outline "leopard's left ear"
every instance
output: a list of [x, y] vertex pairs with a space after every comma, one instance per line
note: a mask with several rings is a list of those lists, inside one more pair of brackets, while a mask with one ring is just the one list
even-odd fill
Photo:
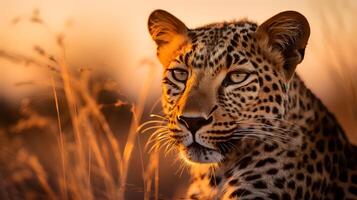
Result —
[[180, 46], [188, 41], [188, 29], [183, 22], [182, 22], [177, 18], [171, 14], [166, 11], [162, 10], [155, 10], [150, 14], [148, 22], [148, 28], [151, 36], [157, 45], [157, 54], [159, 59], [164, 66], [167, 65], [173, 52], [175, 52]]
[[290, 80], [290, 79], [294, 73], [296, 66], [303, 60], [304, 56], [305, 48], [307, 44], [310, 33], [310, 29], [309, 24], [306, 18], [301, 14], [295, 11], [286, 11], [278, 14], [272, 17], [259, 26], [257, 32], [257, 37], [258, 41], [265, 43], [274, 50], [278, 51], [283, 58], [284, 63], [283, 68], [286, 80]]

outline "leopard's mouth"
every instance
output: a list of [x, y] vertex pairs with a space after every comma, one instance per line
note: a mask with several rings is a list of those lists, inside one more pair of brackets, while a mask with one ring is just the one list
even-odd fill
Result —
[[183, 157], [183, 159], [189, 163], [215, 163], [219, 162], [223, 159], [223, 155], [217, 150], [205, 147], [196, 142], [194, 142], [185, 148], [184, 146], [180, 152]]
[[194, 142], [185, 148], [188, 150], [190, 150], [195, 152], [199, 154], [201, 153], [205, 154], [205, 152], [210, 150], [215, 151], [214, 149], [208, 148], [204, 146], [199, 144], [200, 143]]

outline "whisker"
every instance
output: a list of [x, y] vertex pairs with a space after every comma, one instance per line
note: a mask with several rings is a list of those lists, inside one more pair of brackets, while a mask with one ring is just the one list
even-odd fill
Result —
[[152, 120], [150, 121], [144, 122], [144, 123], [140, 125], [137, 129], [138, 132], [147, 125], [154, 124], [166, 124], [166, 122], [157, 120]]
[[158, 128], [162, 129], [166, 128], [168, 130], [167, 126], [157, 125], [159, 126], [152, 126], [145, 129], [140, 132], [143, 133], [144, 133], [150, 130], [155, 129], [160, 129]]
[[148, 140], [147, 144], [144, 146], [146, 147], [150, 144], [158, 140], [162, 140], [160, 139], [168, 137], [166, 136], [167, 132], [163, 132], [159, 134], [155, 136], [156, 135], [152, 135]]
[[160, 131], [158, 129], [158, 131], [154, 133], [149, 137], [148, 141], [145, 146], [146, 149], [147, 147], [147, 146], [153, 142], [157, 137], [162, 135], [165, 134], [169, 133], [171, 131], [164, 131], [166, 130]]
[[257, 135], [242, 135], [238, 136], [235, 136], [231, 138], [234, 139], [245, 139], [243, 138], [257, 140], [262, 142], [266, 144], [269, 144], [267, 140], [266, 142], [266, 139], [270, 139], [272, 141], [280, 143], [281, 142], [273, 140], [270, 138], [264, 137]]
[[[243, 133], [239, 135], [235, 134], [232, 138], [235, 138], [237, 136], [243, 136], [241, 137], [248, 136], [254, 136], [260, 139], [268, 139], [275, 142], [279, 143], [283, 142], [284, 143], [294, 144], [297, 145], [299, 144], [295, 142], [289, 138], [278, 138], [273, 135], [263, 134], [255, 134], [258, 132], [241, 132]], [[281, 139], [282, 140], [277, 140], [277, 139]]]
[[241, 133], [245, 134], [249, 133], [258, 134], [256, 135], [261, 134], [261, 136], [268, 136], [274, 138], [286, 140], [294, 140], [296, 139], [285, 135], [274, 134], [272, 133], [259, 130], [243, 130], [241, 131], [233, 133], [236, 134], [238, 133], [243, 134]]
[[251, 122], [245, 121], [247, 122], [241, 122], [237, 124], [246, 124], [250, 125], [263, 126], [267, 128], [270, 128], [283, 131], [292, 132], [298, 132], [296, 131], [298, 130], [294, 131], [290, 129], [287, 129], [280, 127], [266, 124], [257, 122]]
[[[168, 149], [164, 151], [164, 156], [168, 156], [167, 155], [175, 150], [175, 148], [172, 147], [168, 148]], [[172, 146], [176, 146], [174, 144], [174, 142]]]
[[150, 114], [150, 117], [156, 117], [162, 119], [166, 121], [168, 121], [168, 118], [166, 117], [155, 114]]
[[266, 124], [266, 122], [264, 123], [265, 119], [266, 120], [271, 123], [269, 120], [272, 120], [284, 123], [297, 128], [299, 128], [301, 127], [289, 121], [282, 119], [271, 117], [258, 117], [260, 118], [247, 119], [243, 119], [236, 122], [250, 122], [258, 120], [263, 121], [262, 123], [265, 124]]
[[173, 148], [176, 144], [176, 142], [172, 140], [171, 139], [170, 143], [167, 144], [164, 151], [165, 154], [163, 155], [167, 156], [167, 154], [173, 150], [175, 149]]
[[293, 139], [294, 138], [288, 135], [282, 134], [278, 132], [274, 132], [274, 133], [267, 131], [265, 131], [257, 129], [252, 129], [248, 130], [240, 130], [233, 133], [242, 133], [246, 132], [253, 133], [258, 133], [271, 136], [281, 138], [289, 139]]

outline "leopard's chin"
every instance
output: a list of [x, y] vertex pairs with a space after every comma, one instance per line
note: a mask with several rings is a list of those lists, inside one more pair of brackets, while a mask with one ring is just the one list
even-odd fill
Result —
[[221, 154], [216, 150], [207, 148], [195, 142], [190, 145], [186, 147], [181, 147], [180, 152], [181, 157], [186, 163], [191, 164], [213, 164], [221, 162], [224, 158], [222, 154]]

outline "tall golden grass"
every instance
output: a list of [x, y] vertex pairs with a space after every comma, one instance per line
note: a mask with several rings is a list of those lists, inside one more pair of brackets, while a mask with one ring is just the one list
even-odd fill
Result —
[[[35, 127], [45, 129], [48, 134], [55, 134], [59, 161], [56, 174], [55, 183], [51, 183], [49, 176], [36, 155], [30, 153], [18, 144], [13, 146], [20, 165], [26, 172], [10, 172], [18, 177], [13, 178], [9, 181], [26, 181], [32, 174], [38, 184], [37, 192], [47, 199], [125, 199], [128, 186], [127, 182], [133, 150], [137, 145], [140, 150], [142, 169], [142, 175], [144, 188], [136, 188], [144, 193], [144, 199], [163, 199], [159, 195], [159, 175], [158, 171], [159, 163], [159, 147], [155, 147], [147, 161], [143, 157], [143, 151], [138, 133], [150, 85], [153, 79], [154, 67], [150, 60], [145, 60], [142, 64], [150, 68], [150, 72], [143, 81], [143, 85], [136, 103], [129, 103], [118, 99], [111, 107], [130, 107], [132, 117], [128, 133], [121, 133], [127, 136], [124, 142], [119, 141], [118, 135], [114, 134], [111, 127], [102, 111], [104, 105], [98, 104], [97, 96], [100, 90], [116, 91], [116, 85], [112, 80], [104, 83], [93, 81], [92, 72], [84, 67], [77, 72], [67, 64], [66, 59], [66, 42], [64, 33], [57, 34], [52, 31], [50, 27], [41, 16], [39, 10], [34, 10], [30, 17], [18, 17], [13, 20], [12, 24], [25, 23], [35, 23], [46, 29], [54, 38], [57, 48], [61, 51], [60, 55], [52, 55], [39, 45], [33, 46], [37, 56], [30, 57], [0, 49], [0, 57], [16, 63], [41, 67], [48, 69], [49, 76], [45, 77], [53, 99], [53, 109], [56, 113], [56, 120], [40, 116], [27, 105], [22, 109], [27, 110], [26, 119], [19, 120], [17, 124], [13, 126], [12, 131], [17, 132]], [[4, 198], [15, 199], [18, 194], [21, 198], [39, 198], [37, 193], [21, 195], [11, 190]], [[64, 125], [64, 118], [69, 117], [70, 125]], [[7, 156], [3, 156], [5, 163]]]

